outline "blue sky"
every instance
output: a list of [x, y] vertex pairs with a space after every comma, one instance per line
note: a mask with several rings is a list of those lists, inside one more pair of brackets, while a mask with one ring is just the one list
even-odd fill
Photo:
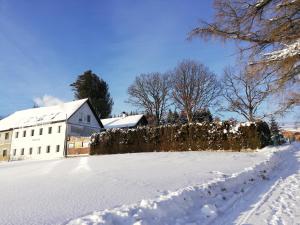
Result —
[[180, 60], [188, 58], [201, 61], [220, 76], [224, 67], [235, 62], [235, 47], [231, 44], [226, 44], [216, 41], [205, 42], [199, 39], [187, 41], [187, 33], [198, 24], [199, 19], [209, 20], [213, 16], [212, 1], [205, 0], [139, 0], [63, 0], [51, 0], [47, 1], [33, 0], [0, 0], [0, 115], [6, 115], [20, 109], [32, 107], [34, 98], [38, 98], [47, 95], [53, 96], [64, 101], [73, 100], [73, 94], [69, 85], [75, 80], [78, 75], [89, 69], [102, 77], [109, 85], [111, 94], [115, 103], [113, 109], [114, 114], [132, 110], [131, 106], [124, 102], [127, 98], [127, 89], [137, 75], [148, 72], [164, 72], [173, 68]]

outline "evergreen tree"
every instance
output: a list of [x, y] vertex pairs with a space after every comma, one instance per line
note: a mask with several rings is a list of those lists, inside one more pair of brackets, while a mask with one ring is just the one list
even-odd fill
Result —
[[175, 109], [173, 115], [174, 120], [174, 124], [178, 124], [179, 122], [179, 115], [177, 111]]
[[274, 146], [275, 145], [279, 145], [284, 143], [284, 139], [282, 134], [280, 132], [278, 124], [273, 116], [272, 115], [270, 122], [270, 126], [271, 138]]
[[130, 111], [129, 115], [137, 115], [140, 114], [136, 111]]
[[209, 109], [204, 109], [202, 110], [197, 110], [193, 115], [193, 122], [212, 122], [213, 120], [212, 114], [211, 113]]
[[167, 123], [169, 124], [173, 124], [174, 122], [174, 115], [171, 109], [169, 109], [167, 116]]
[[89, 70], [80, 75], [79, 75], [76, 81], [69, 86], [71, 86], [73, 91], [74, 91], [75, 98], [78, 99], [89, 98], [89, 99], [97, 114], [100, 118], [105, 118], [109, 116], [112, 110], [113, 102], [113, 101], [110, 95], [109, 90], [108, 84], [102, 79], [100, 78], [90, 70]]
[[272, 115], [270, 122], [270, 130], [272, 135], [278, 135], [279, 133], [279, 129], [278, 124], [273, 116]]
[[179, 121], [179, 115], [175, 109], [174, 112], [170, 109], [169, 109], [167, 117], [167, 119], [166, 119], [168, 124], [177, 124]]

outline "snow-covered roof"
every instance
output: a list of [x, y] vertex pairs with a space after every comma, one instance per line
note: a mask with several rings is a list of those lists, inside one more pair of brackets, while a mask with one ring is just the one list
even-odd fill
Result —
[[68, 102], [60, 104], [53, 106], [34, 108], [18, 111], [5, 118], [0, 121], [0, 131], [7, 130], [20, 127], [24, 127], [56, 122], [59, 121], [63, 121], [69, 119], [84, 103], [88, 101], [88, 99], [82, 99], [76, 101]]
[[113, 118], [101, 119], [101, 121], [105, 129], [117, 128], [121, 128], [132, 127], [136, 126], [141, 119], [142, 119], [143, 115], [144, 114], [139, 114], [141, 115], [135, 115], [120, 117]]

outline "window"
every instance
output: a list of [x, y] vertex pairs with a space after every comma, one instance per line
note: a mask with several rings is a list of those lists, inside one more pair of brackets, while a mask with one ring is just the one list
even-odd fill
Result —
[[74, 143], [69, 143], [68, 146], [68, 148], [74, 148]]
[[89, 115], [87, 115], [87, 121], [89, 124], [91, 120], [91, 116]]
[[40, 154], [41, 154], [41, 147], [39, 145], [37, 153]]
[[48, 130], [48, 134], [51, 134], [52, 132], [52, 127], [49, 127]]
[[21, 155], [24, 155], [24, 148], [22, 148], [21, 151]]
[[27, 130], [23, 131], [23, 137], [26, 137], [26, 131]]
[[16, 149], [13, 150], [13, 155], [16, 156]]
[[59, 152], [60, 150], [60, 145], [57, 145], [56, 148], [56, 152]]
[[58, 126], [58, 133], [61, 133], [61, 126]]
[[9, 133], [5, 133], [5, 140], [8, 140], [9, 138]]
[[39, 135], [42, 135], [43, 133], [43, 128], [40, 128], [39, 133]]
[[47, 146], [46, 153], [50, 153], [50, 146]]
[[33, 147], [29, 148], [29, 154], [32, 155], [32, 148]]
[[19, 132], [16, 132], [15, 134], [15, 138], [18, 138], [19, 134]]
[[83, 148], [85, 148], [89, 147], [89, 142], [83, 142], [82, 145]]
[[31, 136], [34, 136], [34, 130], [32, 128], [31, 132]]
[[5, 150], [7, 149], [3, 150], [3, 157], [6, 157], [7, 155], [7, 150]]
[[79, 122], [82, 122], [83, 120], [83, 114], [81, 112], [79, 115]]

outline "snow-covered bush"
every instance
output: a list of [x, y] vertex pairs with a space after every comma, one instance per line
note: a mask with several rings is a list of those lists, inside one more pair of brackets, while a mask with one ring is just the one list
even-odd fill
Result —
[[218, 150], [228, 150], [239, 151], [245, 149], [255, 149], [264, 147], [270, 143], [270, 131], [267, 123], [263, 122], [234, 124], [228, 121], [226, 122], [202, 123], [193, 123], [181, 125], [167, 125], [156, 127], [139, 127], [135, 129], [113, 129], [93, 135], [91, 139], [92, 145], [91, 154], [109, 154], [120, 153], [141, 152], [164, 151], [181, 151]]

